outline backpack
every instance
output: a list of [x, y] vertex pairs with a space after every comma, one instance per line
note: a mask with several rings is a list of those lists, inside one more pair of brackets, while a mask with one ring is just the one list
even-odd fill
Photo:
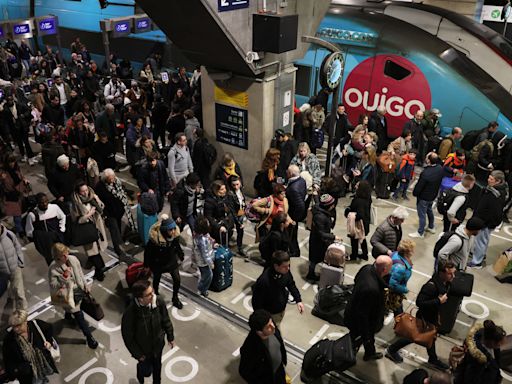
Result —
[[427, 146], [427, 153], [431, 152], [435, 152], [438, 153], [441, 143], [443, 140], [441, 137], [437, 136], [433, 136], [429, 138], [428, 137]]
[[311, 137], [311, 147], [315, 149], [321, 148], [323, 145], [325, 136], [324, 132], [322, 128], [314, 128]]
[[464, 238], [460, 235], [454, 231], [448, 231], [443, 234], [436, 243], [434, 248], [433, 255], [433, 256], [436, 260], [438, 257], [439, 251], [443, 248], [452, 236], [455, 235], [459, 237], [462, 241], [461, 245], [457, 251], [455, 252], [459, 252], [462, 248], [464, 244]]
[[455, 198], [459, 196], [465, 195], [465, 193], [455, 191], [451, 188], [443, 191], [439, 196], [437, 200], [437, 209], [439, 213], [443, 215], [447, 214], [447, 213]]
[[494, 144], [489, 140], [484, 140], [472, 148], [471, 153], [471, 158], [474, 162], [478, 162], [478, 159], [480, 152], [484, 146], [489, 145], [490, 147], [490, 152], [491, 156], [492, 156], [494, 149]]
[[478, 138], [483, 131], [484, 130], [474, 130], [465, 134], [460, 144], [462, 149], [466, 150], [467, 151], [471, 151], [473, 147], [474, 148], [477, 143], [476, 142]]
[[215, 162], [217, 158], [217, 151], [215, 147], [210, 143], [209, 142], [205, 142], [204, 145], [204, 153], [206, 158], [208, 162], [208, 164], [213, 165]]
[[158, 213], [158, 205], [157, 198], [155, 193], [152, 194], [148, 192], [145, 192], [141, 194], [139, 203], [141, 208], [141, 211], [145, 214], [150, 216], [155, 215]]
[[49, 137], [51, 132], [51, 128], [46, 124], [42, 123], [38, 123], [34, 129], [34, 131], [35, 141], [40, 144], [43, 144]]
[[128, 285], [130, 288], [137, 280], [146, 280], [152, 277], [152, 273], [149, 267], [144, 267], [144, 264], [142, 262], [136, 262], [129, 265], [125, 272], [125, 278]]
[[261, 220], [261, 216], [259, 213], [255, 212], [253, 208], [254, 204], [261, 200], [262, 199], [266, 199], [266, 208], [270, 208], [271, 204], [271, 197], [266, 197], [264, 198], [256, 198], [251, 200], [247, 205], [245, 209], [245, 215], [248, 221], [252, 222], [253, 223], [259, 223]]

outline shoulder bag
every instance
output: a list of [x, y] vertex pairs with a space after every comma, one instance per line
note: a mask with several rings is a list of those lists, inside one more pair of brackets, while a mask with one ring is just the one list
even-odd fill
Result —
[[411, 341], [419, 345], [424, 346], [427, 348], [431, 348], [437, 336], [437, 330], [435, 326], [415, 317], [410, 313], [405, 312], [395, 317], [395, 321], [394, 330], [396, 335]]
[[[54, 361], [58, 363], [61, 359], [61, 355], [60, 348], [58, 344], [54, 338], [53, 337], [50, 343], [53, 345], [49, 348], [49, 350], [51, 355]], [[48, 342], [47, 341], [46, 338], [43, 333], [37, 322], [37, 320], [33, 320], [33, 323], [42, 338], [44, 343]]]
[[100, 238], [99, 232], [96, 226], [93, 222], [89, 221], [84, 223], [79, 223], [77, 222], [72, 224], [71, 237], [71, 244], [74, 246], [81, 246], [97, 242]]

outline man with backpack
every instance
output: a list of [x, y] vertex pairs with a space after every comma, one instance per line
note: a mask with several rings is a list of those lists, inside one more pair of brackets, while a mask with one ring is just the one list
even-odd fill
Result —
[[446, 136], [441, 142], [439, 147], [438, 154], [441, 160], [443, 161], [447, 158], [449, 154], [454, 152], [455, 148], [456, 141], [462, 137], [462, 128], [458, 127], [454, 127], [450, 135]]
[[465, 175], [461, 182], [457, 183], [453, 188], [443, 191], [438, 198], [437, 205], [438, 212], [443, 215], [443, 231], [446, 232], [456, 229], [465, 219], [467, 208], [468, 208], [469, 194], [475, 184], [475, 177], [472, 175]]
[[480, 219], [476, 217], [472, 217], [465, 225], [456, 226], [458, 227], [453, 231], [446, 231], [436, 243], [434, 249], [434, 256], [436, 259], [436, 264], [441, 261], [449, 261], [453, 263], [458, 270], [465, 270], [470, 252], [471, 246], [470, 241], [471, 237], [476, 236], [484, 226], [484, 222]]

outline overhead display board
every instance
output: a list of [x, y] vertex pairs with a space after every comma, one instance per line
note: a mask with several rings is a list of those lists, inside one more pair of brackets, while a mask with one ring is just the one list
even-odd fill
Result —
[[131, 33], [132, 29], [132, 19], [122, 19], [124, 20], [119, 20], [113, 21], [112, 30], [113, 37], [120, 37], [127, 36]]
[[248, 113], [247, 109], [216, 103], [215, 105], [216, 127], [216, 140], [220, 142], [244, 149], [248, 150]]
[[248, 8], [249, 6], [249, 0], [218, 0], [218, 12], [222, 12], [235, 10], [239, 9]]
[[32, 38], [33, 36], [33, 25], [32, 20], [28, 19], [30, 20], [13, 21], [11, 25], [11, 30], [13, 39], [17, 39]]
[[134, 33], [142, 33], [150, 31], [152, 28], [152, 22], [150, 18], [148, 17], [142, 17], [140, 18], [134, 18]]
[[37, 21], [37, 25], [38, 35], [43, 36], [50, 35], [54, 35], [58, 33], [58, 18], [54, 16], [45, 16], [47, 17], [38, 18]]

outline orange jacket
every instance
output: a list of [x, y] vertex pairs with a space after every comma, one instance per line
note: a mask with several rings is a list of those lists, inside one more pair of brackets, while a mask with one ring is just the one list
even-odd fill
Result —
[[450, 153], [447, 157], [443, 165], [456, 169], [464, 170], [466, 166], [466, 159], [461, 159], [457, 157], [456, 153]]

